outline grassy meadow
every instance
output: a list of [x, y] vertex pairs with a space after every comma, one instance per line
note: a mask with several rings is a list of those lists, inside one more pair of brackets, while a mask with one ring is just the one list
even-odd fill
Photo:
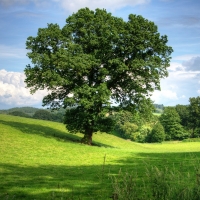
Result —
[[[94, 134], [93, 139], [94, 145], [90, 147], [79, 142], [82, 137], [79, 133], [73, 135], [67, 131], [64, 124], [53, 122], [0, 114], [0, 199], [96, 199], [111, 199], [113, 192], [113, 181], [115, 177], [120, 177], [119, 174], [133, 173], [137, 175], [136, 179], [141, 185], [147, 182], [147, 170], [158, 169], [166, 169], [180, 172], [182, 184], [191, 185], [196, 182], [200, 174], [200, 142], [167, 142], [160, 144], [146, 144], [136, 143], [126, 140], [104, 133], [100, 133]], [[174, 183], [177, 184], [174, 178]]]

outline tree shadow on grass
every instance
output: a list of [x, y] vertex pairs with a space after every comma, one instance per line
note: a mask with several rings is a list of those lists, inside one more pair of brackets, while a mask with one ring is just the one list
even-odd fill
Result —
[[80, 139], [80, 137], [74, 134], [72, 134], [65, 132], [60, 131], [56, 129], [40, 125], [30, 124], [25, 123], [21, 122], [16, 122], [6, 121], [0, 120], [0, 123], [4, 124], [19, 130], [22, 132], [26, 134], [35, 134], [50, 138], [52, 137], [58, 139], [62, 140], [66, 140], [74, 142], [78, 142]]
[[100, 165], [80, 166], [51, 165], [29, 166], [1, 163], [0, 166], [1, 171], [0, 178], [0, 199], [67, 199], [96, 199], [101, 200], [111, 199], [112, 193], [112, 177], [124, 172], [137, 172], [137, 179], [142, 182], [146, 177], [145, 173], [146, 167], [156, 166], [161, 167], [167, 166], [169, 169], [173, 169], [173, 163], [180, 172], [180, 168], [184, 173], [191, 172], [195, 164], [195, 158], [200, 156], [200, 152], [194, 152], [192, 153], [142, 153], [134, 154], [122, 160], [115, 160], [113, 165]]
[[[71, 142], [76, 142], [80, 143], [81, 141], [81, 137], [77, 136], [79, 135], [69, 133], [67, 132], [60, 131], [56, 129], [40, 125], [30, 124], [25, 123], [21, 122], [15, 122], [0, 120], [0, 123], [7, 125], [19, 130], [24, 133], [27, 134], [35, 134], [50, 138], [54, 138], [58, 140], [66, 141]], [[93, 144], [94, 146], [103, 147], [108, 147], [112, 148], [112, 146], [97, 142], [94, 141]]]
[[13, 164], [0, 164], [0, 168], [2, 171], [0, 177], [2, 181], [0, 183], [0, 199], [19, 199], [17, 200], [26, 199], [109, 199], [112, 193], [111, 188], [110, 182], [102, 182], [102, 166], [95, 165], [91, 166], [79, 166], [73, 167], [58, 165], [44, 165], [37, 167], [15, 165]]

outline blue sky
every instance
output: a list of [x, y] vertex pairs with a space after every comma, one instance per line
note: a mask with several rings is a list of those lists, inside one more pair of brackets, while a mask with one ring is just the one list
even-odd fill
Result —
[[161, 80], [161, 91], [155, 91], [152, 96], [153, 103], [163, 104], [166, 106], [174, 106], [178, 104], [185, 105], [189, 103], [189, 98], [200, 96], [200, 5], [200, 0], [72, 0], [0, 0], [0, 109], [5, 109], [15, 107], [29, 106], [40, 107], [42, 103], [42, 99], [47, 91], [37, 91], [34, 95], [30, 95], [29, 90], [25, 88], [24, 80], [25, 76], [23, 72], [25, 66], [31, 62], [26, 56], [26, 52], [25, 43], [28, 36], [36, 36], [38, 28], [43, 28], [47, 26], [47, 23], [56, 23], [63, 27], [65, 23], [65, 19], [74, 12], [83, 7], [88, 7], [91, 9], [100, 8], [104, 8], [115, 16], [121, 17], [126, 20], [129, 14], [134, 14], [141, 15], [151, 21], [155, 22], [161, 35], [167, 35], [169, 40], [168, 44], [174, 49], [170, 66], [168, 69], [170, 75], [166, 78]]

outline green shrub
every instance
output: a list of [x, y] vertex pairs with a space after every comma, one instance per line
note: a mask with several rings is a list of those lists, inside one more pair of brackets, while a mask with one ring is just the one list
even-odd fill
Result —
[[139, 130], [139, 134], [137, 138], [137, 141], [141, 143], [143, 143], [147, 141], [147, 139], [151, 132], [151, 128], [146, 126], [141, 126], [141, 128]]
[[121, 125], [121, 130], [123, 131], [125, 139], [131, 139], [132, 141], [136, 141], [137, 139], [137, 137], [139, 133], [137, 132], [138, 128], [138, 126], [136, 124], [128, 122], [125, 122], [124, 125]]
[[160, 121], [164, 128], [166, 136], [166, 140], [182, 140], [189, 137], [189, 135], [185, 130], [183, 126], [181, 124], [181, 120], [179, 115], [175, 108], [176, 107], [165, 107], [164, 111], [160, 117]]
[[165, 132], [163, 127], [158, 121], [153, 127], [153, 128], [150, 134], [148, 135], [147, 142], [153, 143], [156, 142], [161, 142], [165, 140]]
[[33, 118], [37, 119], [48, 120], [52, 121], [52, 115], [49, 111], [41, 109], [39, 110], [37, 110], [33, 116]]

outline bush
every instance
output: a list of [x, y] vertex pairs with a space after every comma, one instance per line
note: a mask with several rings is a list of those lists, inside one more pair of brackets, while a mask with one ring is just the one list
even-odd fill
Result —
[[125, 140], [126, 139], [130, 139], [134, 141], [138, 140], [137, 139], [138, 133], [137, 134], [138, 126], [136, 124], [128, 122], [127, 122], [125, 123], [123, 124], [125, 125], [121, 125], [121, 129], [123, 132]]
[[141, 126], [140, 130], [139, 128], [139, 133], [140, 133], [137, 138], [137, 141], [141, 143], [143, 143], [147, 141], [147, 139], [151, 132], [151, 128], [147, 126]]
[[33, 118], [37, 119], [48, 120], [53, 121], [52, 115], [49, 111], [41, 109], [39, 110], [37, 110], [33, 116]]
[[164, 128], [158, 121], [153, 127], [153, 128], [150, 134], [147, 139], [147, 142], [153, 143], [156, 142], [161, 142], [165, 140], [165, 133]]

